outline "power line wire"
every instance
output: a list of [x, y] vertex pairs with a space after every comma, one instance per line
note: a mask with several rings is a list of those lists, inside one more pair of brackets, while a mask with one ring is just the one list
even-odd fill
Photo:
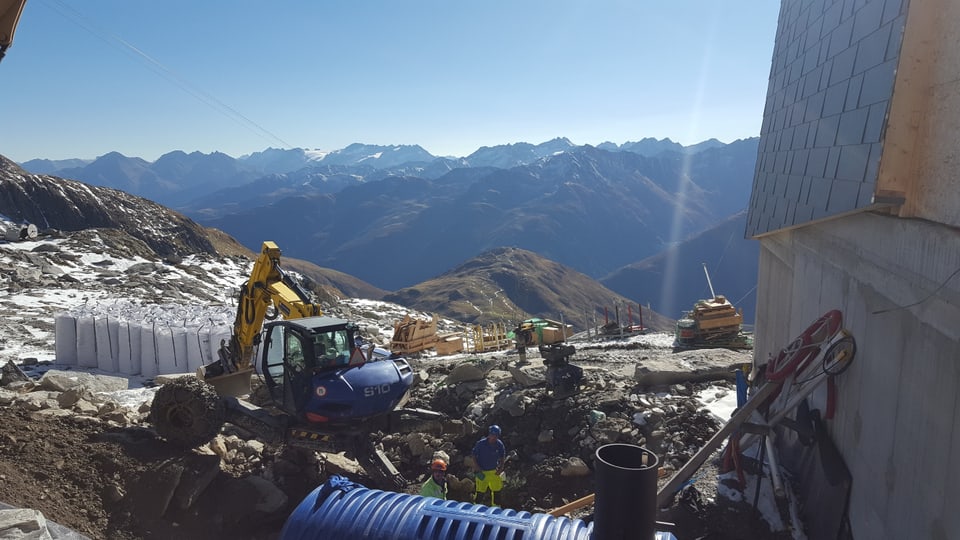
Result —
[[960, 274], [960, 267], [949, 276], [932, 292], [922, 299], [910, 304], [871, 312], [871, 314], [880, 314], [908, 308], [918, 305], [925, 302], [934, 296], [945, 287], [947, 283], [951, 280], [958, 274]]
[[740, 304], [745, 298], [756, 290], [757, 286], [758, 285], [754, 285], [751, 289], [744, 294], [736, 303], [735, 301], [735, 305], [740, 305]]
[[145, 62], [151, 70], [170, 81], [198, 100], [237, 122], [246, 126], [261, 135], [278, 142], [286, 149], [295, 147], [281, 138], [209, 93], [203, 90], [176, 72], [137, 47], [117, 35], [101, 29], [79, 12], [67, 5], [61, 0], [50, 0], [56, 4], [49, 7], [67, 19], [109, 44], [114, 45], [119, 45], [122, 50]]

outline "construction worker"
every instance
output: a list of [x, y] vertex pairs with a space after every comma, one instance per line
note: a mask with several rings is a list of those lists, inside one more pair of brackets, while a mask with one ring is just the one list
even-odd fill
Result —
[[446, 478], [447, 463], [442, 458], [436, 458], [431, 463], [430, 469], [431, 471], [431, 477], [421, 486], [420, 495], [427, 497], [434, 497], [439, 499], [446, 500], [448, 489]]
[[490, 507], [497, 506], [495, 502], [495, 496], [502, 488], [502, 480], [500, 476], [506, 455], [505, 446], [501, 439], [501, 428], [497, 425], [491, 425], [485, 438], [480, 439], [475, 445], [472, 451], [476, 469], [475, 478], [476, 489], [473, 502], [482, 503], [481, 495], [488, 490], [490, 491]]
[[526, 354], [526, 348], [530, 341], [531, 333], [529, 327], [522, 322], [515, 330], [515, 336], [519, 358], [519, 363], [523, 364], [527, 363]]

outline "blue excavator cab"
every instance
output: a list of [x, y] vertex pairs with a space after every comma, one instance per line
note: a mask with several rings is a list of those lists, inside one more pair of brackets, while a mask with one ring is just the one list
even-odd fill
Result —
[[261, 370], [267, 387], [276, 406], [295, 418], [318, 427], [352, 425], [389, 413], [402, 404], [413, 381], [413, 372], [405, 359], [369, 344], [363, 344], [358, 338], [356, 325], [346, 320], [321, 316], [272, 322], [265, 325], [261, 361]]

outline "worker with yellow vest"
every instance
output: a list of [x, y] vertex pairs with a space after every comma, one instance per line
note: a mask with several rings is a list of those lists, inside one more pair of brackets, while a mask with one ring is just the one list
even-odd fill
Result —
[[448, 488], [446, 479], [447, 463], [441, 458], [435, 458], [430, 465], [431, 475], [423, 485], [420, 490], [420, 495], [427, 497], [434, 497], [439, 499], [446, 500]]

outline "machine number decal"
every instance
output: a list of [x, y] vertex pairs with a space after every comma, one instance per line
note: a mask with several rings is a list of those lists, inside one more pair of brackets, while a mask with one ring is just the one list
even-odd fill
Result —
[[378, 395], [382, 395], [389, 394], [391, 388], [391, 384], [380, 384], [382, 385], [370, 386], [364, 388], [364, 397], [373, 397]]
[[318, 386], [315, 390], [315, 392], [316, 396], [322, 398], [326, 395], [327, 391], [327, 389], [323, 386]]

